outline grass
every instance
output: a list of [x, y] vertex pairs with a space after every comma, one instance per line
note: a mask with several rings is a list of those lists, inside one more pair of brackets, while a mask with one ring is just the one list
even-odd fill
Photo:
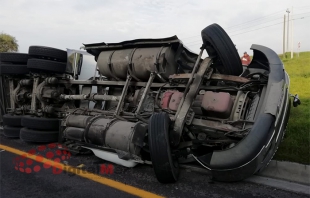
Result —
[[290, 94], [298, 94], [301, 101], [301, 105], [297, 107], [292, 107], [286, 133], [284, 139], [279, 148], [276, 154], [274, 159], [301, 163], [304, 164], [310, 164], [310, 52], [301, 52], [298, 58], [296, 53], [293, 59], [287, 58], [283, 58], [281, 54], [280, 56], [283, 62], [286, 70], [290, 77]]

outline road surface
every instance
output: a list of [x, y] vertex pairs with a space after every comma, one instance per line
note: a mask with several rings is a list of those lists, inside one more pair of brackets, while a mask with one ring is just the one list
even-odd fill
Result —
[[[60, 163], [73, 167], [67, 172], [50, 166], [46, 161], [43, 162], [33, 156], [40, 155], [53, 161], [57, 155], [57, 147], [51, 148], [42, 144], [29, 144], [24, 142], [19, 139], [9, 139], [0, 134], [0, 175], [1, 179], [0, 190], [0, 198], [31, 197], [31, 198], [40, 197], [56, 198], [65, 197], [90, 197], [94, 198], [101, 197], [134, 197], [138, 196], [145, 197], [201, 197], [218, 198], [227, 197], [232, 198], [236, 197], [259, 198], [273, 197], [290, 198], [306, 198], [306, 195], [286, 191], [262, 185], [245, 182], [227, 183], [213, 182], [208, 174], [207, 175], [182, 169], [179, 181], [174, 184], [161, 184], [157, 182], [152, 167], [148, 165], [140, 165], [134, 168], [125, 168], [100, 159], [92, 155], [75, 156], [61, 153], [60, 159]], [[24, 152], [31, 153], [32, 158], [24, 157], [20, 157], [20, 153], [15, 152]], [[114, 167], [113, 174], [107, 169], [103, 170], [102, 167], [109, 168], [109, 165]], [[65, 156], [63, 160], [61, 156]], [[80, 172], [77, 170], [85, 170]]]

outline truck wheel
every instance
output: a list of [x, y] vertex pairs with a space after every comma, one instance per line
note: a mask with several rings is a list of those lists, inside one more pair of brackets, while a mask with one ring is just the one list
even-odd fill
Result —
[[47, 118], [28, 116], [24, 116], [21, 121], [21, 125], [24, 127], [26, 127], [31, 129], [52, 131], [53, 130], [58, 131], [59, 129], [59, 120], [56, 118]]
[[13, 53], [7, 52], [5, 53], [0, 53], [0, 62], [16, 63], [21, 64], [27, 64], [27, 60], [29, 59], [29, 55], [24, 53]]
[[44, 46], [30, 46], [28, 52], [30, 56], [37, 58], [48, 59], [60, 62], [67, 62], [67, 52], [63, 50], [58, 49]]
[[47, 60], [41, 59], [29, 59], [27, 65], [27, 66], [29, 70], [38, 71], [42, 71], [56, 73], [65, 73], [66, 67], [66, 63], [59, 62]]
[[28, 67], [27, 69], [27, 65], [23, 65], [6, 63], [1, 62], [3, 63], [0, 63], [0, 75], [6, 74], [9, 75], [17, 75], [28, 74], [29, 72]]
[[26, 128], [22, 128], [20, 131], [20, 139], [21, 139], [26, 142], [44, 143], [55, 142], [59, 141], [58, 140], [59, 131], [48, 131], [34, 130]]
[[14, 127], [21, 127], [21, 120], [23, 116], [17, 115], [5, 114], [3, 117], [3, 124], [6, 125]]
[[159, 182], [164, 183], [170, 183], [178, 181], [179, 171], [179, 166], [176, 160], [173, 159], [171, 152], [169, 137], [169, 131], [170, 119], [167, 113], [159, 113], [157, 114], [153, 114], [150, 120], [148, 128], [148, 132], [150, 152], [153, 167], [156, 176]]
[[14, 127], [8, 126], [4, 126], [3, 130], [4, 136], [11, 138], [19, 138], [20, 136], [20, 131], [21, 127]]
[[214, 64], [220, 73], [230, 75], [234, 75], [239, 76], [243, 71], [243, 69], [240, 58], [237, 51], [235, 46], [230, 38], [227, 34], [222, 28], [222, 27], [217, 24], [212, 24], [203, 29], [201, 33], [202, 39], [206, 50], [209, 55], [209, 57], [213, 59]]

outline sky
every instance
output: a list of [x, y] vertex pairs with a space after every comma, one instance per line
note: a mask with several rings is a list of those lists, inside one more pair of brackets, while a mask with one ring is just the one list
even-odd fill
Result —
[[297, 51], [298, 42], [300, 42], [300, 51], [310, 51], [310, 0], [304, 0], [194, 0], [123, 0], [23, 0], [0, 0], [0, 32], [12, 35], [18, 40], [19, 52], [27, 53], [29, 46], [34, 45], [48, 46], [63, 49], [78, 49], [84, 44], [103, 42], [118, 42], [141, 38], [162, 38], [177, 35], [191, 51], [198, 52], [202, 43], [200, 35], [202, 29], [211, 24], [216, 23], [224, 28], [236, 46], [240, 55], [245, 51], [252, 55], [250, 48], [252, 44], [258, 44], [266, 46], [281, 54], [283, 50], [283, 19], [287, 9], [291, 11], [289, 16], [291, 20], [293, 29], [293, 40], [294, 51]]

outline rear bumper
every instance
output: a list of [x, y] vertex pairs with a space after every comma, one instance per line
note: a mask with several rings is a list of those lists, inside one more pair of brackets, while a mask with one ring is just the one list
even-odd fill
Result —
[[269, 162], [276, 150], [277, 146], [282, 139], [282, 135], [288, 121], [290, 106], [288, 88], [289, 82], [288, 77], [284, 70], [283, 65], [277, 54], [269, 48], [257, 45], [252, 45], [251, 49], [254, 49], [254, 57], [252, 62], [248, 67], [269, 69], [270, 73], [263, 105], [261, 111], [250, 132], [245, 138], [234, 147], [230, 149], [222, 151], [215, 151], [206, 155], [198, 157], [200, 163], [211, 170], [214, 179], [221, 181], [236, 181], [244, 179], [252, 175], [264, 167]]

